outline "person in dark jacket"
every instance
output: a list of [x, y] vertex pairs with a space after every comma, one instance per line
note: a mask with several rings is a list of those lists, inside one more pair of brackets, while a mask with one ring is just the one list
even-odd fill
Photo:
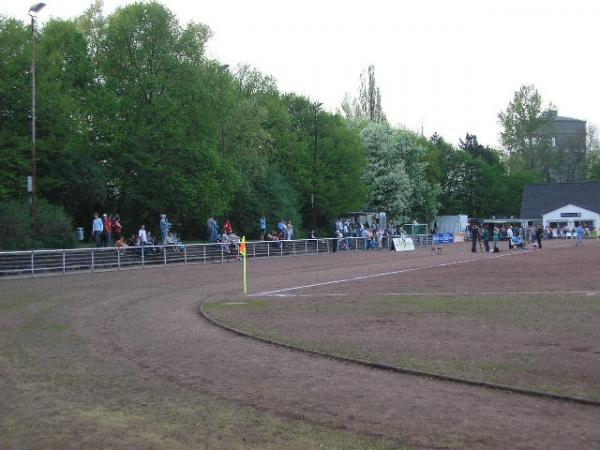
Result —
[[488, 224], [484, 225], [483, 236], [483, 240], [486, 254], [490, 252], [489, 243], [491, 235], [490, 230]]
[[477, 225], [472, 225], [471, 228], [472, 249], [472, 252], [475, 253], [477, 252], [477, 243], [479, 242], [480, 236], [480, 231]]
[[535, 237], [537, 241], [538, 247], [538, 249], [542, 249], [542, 244], [543, 230], [541, 226], [540, 225], [536, 225], [535, 230]]

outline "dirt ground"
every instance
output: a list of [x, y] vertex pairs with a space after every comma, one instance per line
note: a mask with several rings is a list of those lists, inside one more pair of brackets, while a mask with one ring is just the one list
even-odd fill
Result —
[[[306, 288], [260, 297], [244, 304], [221, 302], [208, 304], [205, 309], [213, 317], [231, 326], [259, 336], [323, 352], [439, 374], [518, 387], [547, 391], [600, 401], [600, 277], [594, 277], [591, 268], [600, 266], [600, 254], [596, 245], [577, 250], [569, 246], [538, 255], [534, 263], [522, 257], [487, 259], [474, 268], [472, 264], [449, 265], [433, 269]], [[556, 267], [569, 268], [565, 276]]]
[[[5, 448], [295, 448], [600, 448], [600, 408], [535, 398], [381, 371], [288, 351], [231, 334], [204, 321], [196, 313], [197, 304], [210, 300], [240, 301], [240, 264], [172, 267], [110, 273], [2, 281], [0, 299], [0, 409], [0, 447]], [[527, 281], [526, 268], [553, 262], [552, 271], [565, 270], [550, 256], [564, 251], [558, 248], [572, 244], [561, 242], [540, 251], [494, 259], [484, 254], [471, 255], [463, 245], [447, 247], [443, 255], [433, 255], [425, 248], [409, 254], [378, 252], [251, 261], [249, 265], [251, 292], [261, 293], [385, 272], [408, 271], [372, 279], [374, 287], [385, 283], [387, 293], [436, 292], [424, 281], [428, 277], [438, 283], [439, 292], [481, 292], [470, 277], [482, 269], [494, 271], [496, 266], [512, 260], [521, 277], [516, 290], [565, 289], [558, 276], [549, 278], [544, 286]], [[579, 290], [595, 290], [591, 272], [574, 274]], [[600, 249], [594, 241], [575, 256], [587, 259]], [[318, 294], [336, 293], [334, 285], [317, 286]], [[438, 270], [457, 270], [451, 277], [434, 277]], [[497, 290], [506, 285], [494, 280], [486, 289]], [[343, 286], [358, 292], [364, 282]], [[310, 289], [285, 292], [315, 295]]]

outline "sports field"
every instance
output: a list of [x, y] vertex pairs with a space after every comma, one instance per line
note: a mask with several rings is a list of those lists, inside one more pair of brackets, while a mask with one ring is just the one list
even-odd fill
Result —
[[[424, 248], [411, 253], [365, 252], [251, 261], [249, 268], [251, 298], [240, 297], [240, 264], [186, 266], [45, 278], [1, 280], [0, 305], [0, 448], [261, 448], [284, 449], [331, 448], [600, 448], [600, 370], [600, 242], [586, 242], [585, 248], [575, 248], [572, 241], [546, 242], [543, 250], [493, 254], [470, 254], [465, 243], [447, 247], [440, 256]], [[424, 376], [384, 370], [285, 348], [227, 331], [202, 317], [199, 308], [211, 319], [251, 335], [307, 350], [429, 374]], [[502, 385], [505, 389], [473, 385], [478, 383]], [[565, 397], [561, 399], [538, 396], [539, 392]], [[458, 381], [443, 381], [435, 376], [448, 376]]]

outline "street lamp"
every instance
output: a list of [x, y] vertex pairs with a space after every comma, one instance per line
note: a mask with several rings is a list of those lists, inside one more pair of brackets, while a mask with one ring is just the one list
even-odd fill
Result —
[[47, 5], [44, 3], [37, 3], [30, 7], [28, 14], [31, 18], [32, 42], [32, 63], [31, 67], [32, 77], [32, 108], [31, 112], [32, 156], [31, 194], [31, 203], [32, 227], [35, 226], [36, 216], [36, 150], [35, 146], [36, 138], [36, 57], [35, 34], [35, 24], [36, 14]]
[[[224, 157], [225, 150], [224, 133], [224, 122], [222, 116], [221, 119], [221, 157]], [[220, 69], [221, 74], [224, 74], [227, 69], [229, 68], [229, 64], [224, 64], [219, 66], [219, 71]], [[221, 84], [220, 94], [221, 92], [221, 97], [223, 96], [223, 88]], [[220, 101], [223, 102], [223, 99], [221, 98]]]
[[317, 172], [317, 125], [318, 113], [323, 103], [313, 103], [314, 113], [314, 149], [313, 182], [313, 191], [311, 197], [312, 221], [312, 225], [313, 233], [316, 229], [316, 210], [315, 206], [316, 194]]

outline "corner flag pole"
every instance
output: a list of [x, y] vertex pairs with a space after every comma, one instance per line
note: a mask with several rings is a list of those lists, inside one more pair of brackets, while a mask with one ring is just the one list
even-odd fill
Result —
[[243, 259], [243, 295], [247, 297], [247, 266], [246, 255], [247, 253], [246, 248], [245, 235], [242, 239], [240, 246], [240, 254], [242, 255]]

